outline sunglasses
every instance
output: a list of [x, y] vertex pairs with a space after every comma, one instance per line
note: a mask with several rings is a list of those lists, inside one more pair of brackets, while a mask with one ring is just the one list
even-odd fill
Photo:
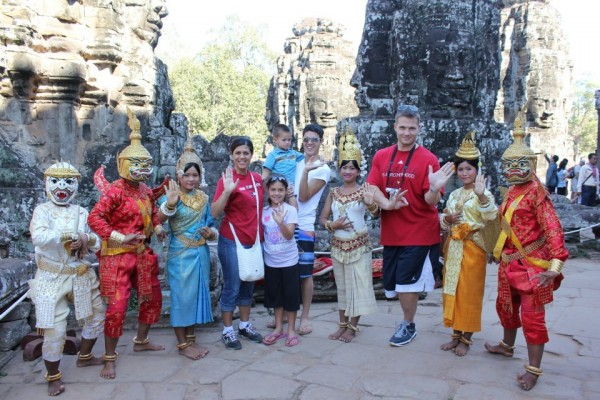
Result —
[[274, 175], [275, 176], [271, 176], [269, 179], [270, 182], [287, 182], [286, 178], [284, 176]]
[[320, 140], [320, 138], [310, 137], [305, 137], [304, 139], [303, 137], [303, 142], [306, 143], [318, 143]]
[[413, 105], [409, 105], [401, 104], [403, 105], [399, 105], [397, 109], [398, 112], [408, 111], [418, 113], [418, 107]]

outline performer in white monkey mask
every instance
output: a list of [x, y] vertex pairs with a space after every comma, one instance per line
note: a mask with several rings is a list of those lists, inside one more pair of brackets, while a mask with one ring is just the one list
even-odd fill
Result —
[[88, 210], [71, 203], [77, 192], [80, 174], [73, 166], [65, 162], [59, 162], [49, 167], [45, 172], [46, 194], [50, 201], [37, 206], [34, 211], [30, 225], [32, 241], [35, 247], [35, 257], [38, 268], [34, 280], [29, 282], [30, 288], [29, 295], [35, 304], [38, 332], [44, 336], [42, 354], [47, 371], [48, 395], [55, 396], [61, 394], [65, 389], [59, 367], [66, 338], [67, 318], [69, 311], [68, 302], [74, 303], [76, 318], [84, 323], [82, 333], [81, 346], [77, 361], [77, 367], [103, 364], [102, 357], [94, 357], [92, 349], [97, 337], [103, 333], [104, 321], [104, 308], [100, 295], [98, 278], [88, 262], [82, 259], [88, 252], [99, 250], [100, 241], [96, 234], [91, 232], [87, 222]]

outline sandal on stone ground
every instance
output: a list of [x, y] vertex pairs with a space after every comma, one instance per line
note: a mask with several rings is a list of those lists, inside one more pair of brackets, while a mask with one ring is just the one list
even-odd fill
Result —
[[301, 335], [306, 335], [311, 333], [312, 331], [312, 326], [310, 321], [306, 321], [305, 323], [301, 322], [300, 328], [298, 329], [298, 333]]
[[288, 337], [285, 342], [285, 346], [290, 347], [291, 347], [295, 346], [299, 344], [299, 340], [298, 336], [291, 336], [293, 337]]
[[278, 333], [273, 333], [269, 334], [263, 338], [263, 344], [268, 345], [272, 345], [276, 343], [279, 339], [286, 338], [287, 334], [283, 333], [276, 334]]

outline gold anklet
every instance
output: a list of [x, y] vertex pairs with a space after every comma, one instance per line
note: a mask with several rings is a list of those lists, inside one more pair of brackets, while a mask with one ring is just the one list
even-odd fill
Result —
[[454, 340], [459, 340], [461, 338], [462, 334], [458, 333], [452, 333], [451, 335], [451, 339]]
[[187, 335], [185, 336], [187, 341], [190, 342], [195, 343], [196, 339], [196, 335], [194, 334], [190, 334], [192, 335]]
[[78, 359], [79, 360], [84, 361], [88, 361], [92, 359], [93, 359], [94, 355], [91, 351], [89, 354], [85, 355], [80, 354], [80, 352], [77, 353]]
[[118, 357], [118, 351], [117, 353], [116, 350], [114, 355], [110, 355], [104, 354], [103, 357], [104, 361], [107, 362], [116, 362], [116, 361]]
[[181, 344], [177, 344], [176, 346], [179, 350], [183, 350], [192, 345], [192, 342], [190, 341], [188, 341]]
[[348, 322], [347, 324], [347, 328], [355, 332], [355, 333], [359, 331], [359, 330], [358, 326], [355, 326]]
[[515, 346], [510, 346], [507, 344], [502, 340], [501, 340], [499, 344], [504, 348], [510, 351], [512, 351], [517, 347]]
[[347, 328], [349, 323], [347, 322], [339, 322], [338, 324], [339, 328]]
[[542, 376], [543, 375], [543, 371], [541, 368], [537, 368], [526, 364], [524, 367], [526, 371], [538, 377]]
[[148, 337], [147, 337], [143, 340], [138, 340], [136, 335], [132, 340], [134, 344], [141, 345], [146, 345], [150, 342]]
[[48, 373], [45, 374], [44, 378], [47, 382], [51, 382], [62, 379], [62, 374], [59, 369], [59, 371], [57, 374], [53, 375], [48, 375]]

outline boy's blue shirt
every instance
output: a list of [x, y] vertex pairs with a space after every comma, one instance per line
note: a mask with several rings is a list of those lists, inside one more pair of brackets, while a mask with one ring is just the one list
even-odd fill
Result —
[[262, 167], [268, 168], [272, 174], [278, 174], [283, 175], [290, 184], [294, 184], [297, 163], [305, 158], [303, 154], [293, 149], [283, 150], [275, 147], [268, 155]]

